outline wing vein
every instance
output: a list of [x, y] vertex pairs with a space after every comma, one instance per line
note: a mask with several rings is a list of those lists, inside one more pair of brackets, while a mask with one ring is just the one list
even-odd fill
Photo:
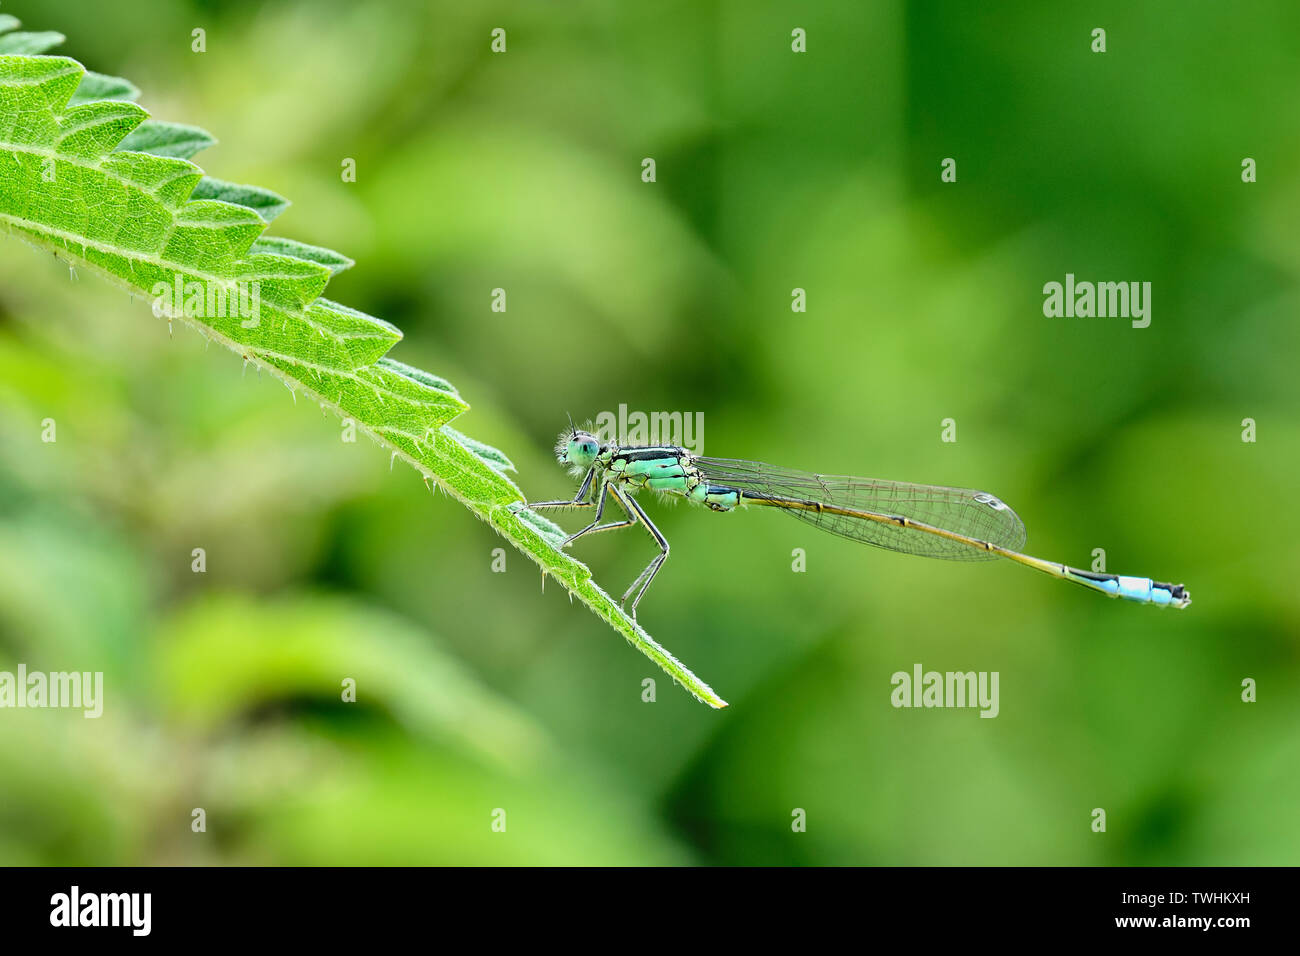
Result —
[[[904, 518], [1016, 551], [1023, 549], [1027, 535], [1022, 521], [1012, 509], [995, 496], [979, 490], [844, 476], [822, 475], [747, 460], [698, 457], [692, 461], [709, 482], [735, 488], [751, 499], [784, 499], [802, 502], [820, 502], [838, 508]], [[997, 554], [919, 529], [891, 523], [883, 523], [820, 510], [791, 507], [783, 510], [804, 522], [845, 538], [902, 553], [953, 560], [992, 560]]]

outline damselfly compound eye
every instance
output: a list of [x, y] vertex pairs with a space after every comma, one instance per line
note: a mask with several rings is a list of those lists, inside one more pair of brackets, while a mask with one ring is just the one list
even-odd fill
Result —
[[589, 433], [579, 431], [573, 434], [566, 443], [565, 452], [565, 458], [568, 463], [584, 467], [590, 467], [600, 453], [600, 444], [598, 439]]

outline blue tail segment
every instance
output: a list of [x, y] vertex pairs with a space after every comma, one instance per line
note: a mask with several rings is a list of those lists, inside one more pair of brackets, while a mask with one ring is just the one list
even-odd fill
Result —
[[1114, 597], [1136, 602], [1164, 607], [1184, 608], [1192, 602], [1185, 586], [1157, 582], [1147, 578], [1091, 573], [1067, 567], [1066, 571], [1069, 579], [1092, 589], [1100, 591]]

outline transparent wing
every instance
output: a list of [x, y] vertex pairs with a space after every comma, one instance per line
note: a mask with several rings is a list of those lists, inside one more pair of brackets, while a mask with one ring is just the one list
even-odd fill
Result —
[[[710, 482], [735, 488], [751, 500], [761, 500], [780, 508], [782, 501], [813, 502], [893, 517], [902, 517], [1020, 552], [1027, 537], [1023, 522], [1012, 509], [995, 496], [976, 490], [877, 480], [847, 476], [819, 475], [746, 460], [699, 457], [692, 460]], [[998, 557], [994, 553], [917, 529], [788, 505], [782, 509], [811, 525], [840, 536], [898, 552], [954, 560], [986, 560]]]

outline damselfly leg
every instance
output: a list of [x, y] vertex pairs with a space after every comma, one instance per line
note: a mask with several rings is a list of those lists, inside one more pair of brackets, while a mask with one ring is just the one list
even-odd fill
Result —
[[560, 500], [528, 503], [527, 507], [532, 510], [549, 508], [592, 507], [596, 502], [592, 500], [582, 500], [587, 497], [592, 485], [596, 472], [596, 468], [591, 468], [587, 472], [574, 499], [570, 500]]
[[623, 493], [615, 487], [614, 492], [630, 516], [640, 520], [659, 546], [660, 552], [632, 584], [622, 597], [621, 604], [625, 607], [628, 598], [640, 582], [640, 587], [636, 594], [629, 612], [635, 621], [637, 605], [668, 556], [670, 548], [667, 540], [646, 514], [634, 497]]
[[596, 533], [628, 527], [635, 524], [637, 520], [633, 515], [624, 508], [626, 516], [625, 520], [600, 524], [604, 509], [611, 492], [611, 485], [605, 482], [597, 493], [599, 501], [594, 519], [588, 526], [572, 534], [561, 543], [560, 547], [565, 548], [581, 537], [591, 533]]
[[[640, 522], [659, 546], [660, 552], [635, 579], [620, 600], [620, 604], [626, 608], [628, 599], [635, 593], [629, 613], [635, 620], [637, 605], [668, 556], [670, 550], [667, 540], [632, 496], [625, 493], [613, 482], [601, 480], [590, 500], [583, 500], [591, 489], [594, 472], [593, 468], [587, 474], [575, 499], [532, 503], [527, 506], [531, 509], [577, 507], [597, 507], [594, 519], [588, 526], [572, 534], [561, 543], [561, 548], [566, 548], [576, 540], [590, 534], [630, 527]], [[625, 520], [600, 523], [607, 501], [611, 494], [618, 502], [627, 516]]]

